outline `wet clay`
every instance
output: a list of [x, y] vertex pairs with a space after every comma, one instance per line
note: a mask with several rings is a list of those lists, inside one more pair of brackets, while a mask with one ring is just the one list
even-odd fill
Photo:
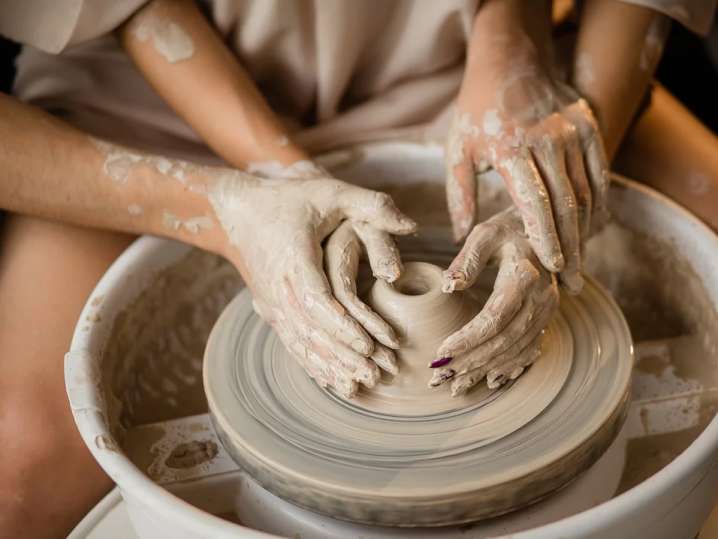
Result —
[[591, 282], [581, 296], [563, 298], [561, 310], [544, 335], [544, 354], [523, 376], [496, 392], [482, 385], [459, 398], [452, 398], [447, 387], [427, 388], [431, 352], [424, 349], [458, 326], [480, 306], [482, 301], [440, 293], [440, 267], [411, 262], [419, 257], [445, 267], [451, 257], [431, 255], [430, 241], [422, 252], [403, 250], [407, 267], [404, 278], [391, 285], [375, 284], [364, 298], [393, 322], [400, 340], [398, 373], [348, 399], [313, 382], [252, 310], [248, 292], [242, 292], [226, 309], [211, 334], [205, 355], [204, 382], [213, 423], [223, 445], [238, 464], [268, 490], [303, 507], [338, 518], [397, 526], [443, 525], [489, 517], [523, 505], [559, 487], [590, 464], [608, 446], [625, 414], [632, 361], [629, 335], [614, 304]]
[[201, 382], [202, 356], [206, 340], [218, 314], [243, 285], [234, 267], [215, 255], [193, 250], [188, 255], [168, 269], [150, 277], [145, 291], [115, 318], [103, 363], [105, 395], [114, 436], [121, 441], [125, 430], [134, 426], [206, 412], [207, 406]]
[[700, 375], [714, 377], [718, 362], [718, 336], [714, 330], [718, 325], [718, 312], [700, 280], [687, 261], [676, 255], [673, 247], [669, 244], [629, 230], [615, 219], [587, 244], [587, 271], [596, 276], [614, 295], [629, 323], [635, 341], [664, 339], [686, 335], [695, 335], [701, 342], [702, 352], [706, 356], [707, 370]]
[[191, 58], [195, 51], [193, 40], [185, 30], [176, 22], [153, 10], [143, 14], [142, 19], [134, 24], [133, 31], [137, 39], [142, 42], [151, 41], [154, 48], [168, 63], [175, 63]]

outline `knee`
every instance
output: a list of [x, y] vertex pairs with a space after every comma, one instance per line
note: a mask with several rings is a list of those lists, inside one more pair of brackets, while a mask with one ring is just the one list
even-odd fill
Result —
[[17, 392], [12, 391], [0, 396], [0, 438], [3, 448], [0, 460], [0, 537], [57, 537], [66, 535], [110, 486], [109, 480], [101, 471], [85, 447], [71, 419], [58, 413], [58, 409], [66, 403], [44, 403], [41, 395], [34, 395], [32, 399], [18, 397]]
[[[63, 442], [57, 426], [43, 420], [42, 413], [38, 406], [16, 397], [17, 391], [12, 391], [0, 397], [0, 408], [4, 411], [0, 423], [0, 437], [3, 447], [3, 457], [0, 461], [0, 527], [7, 531], [7, 525], [19, 524], [30, 516], [33, 504], [40, 500], [48, 484], [46, 473], [60, 467]], [[9, 518], [9, 522], [1, 522], [4, 518]]]

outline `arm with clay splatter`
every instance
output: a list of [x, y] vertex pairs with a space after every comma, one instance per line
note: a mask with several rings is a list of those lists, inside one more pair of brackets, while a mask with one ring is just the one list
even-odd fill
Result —
[[[165, 181], [172, 162], [159, 156], [145, 159], [142, 154], [95, 139], [40, 109], [0, 93], [0, 207], [5, 210], [84, 226], [122, 231], [137, 234], [145, 233], [167, 236], [217, 251], [220, 243], [208, 243], [204, 233], [211, 222], [209, 208], [201, 195], [177, 181]], [[153, 165], [141, 167], [140, 162]]]
[[[347, 396], [357, 391], [357, 383], [372, 385], [377, 381], [377, 366], [396, 374], [397, 369], [393, 349], [399, 345], [391, 327], [356, 297], [357, 261], [365, 252], [376, 277], [391, 282], [398, 278], [403, 266], [390, 233], [405, 233], [415, 225], [389, 226], [349, 218], [340, 225], [336, 218], [331, 218], [332, 227], [318, 231], [314, 225], [297, 221], [295, 231], [288, 227], [281, 235], [257, 239], [262, 233], [255, 234], [251, 244], [238, 233], [234, 238], [243, 244], [244, 264], [251, 268], [274, 256], [271, 265], [249, 272], [257, 310], [277, 331], [286, 345], [320, 384], [330, 385]], [[306, 187], [313, 181], [344, 185], [309, 159], [308, 154], [292, 142], [285, 130], [233, 53], [228, 49], [191, 0], [154, 0], [131, 18], [118, 32], [124, 47], [146, 78], [174, 110], [189, 123], [213, 150], [231, 165], [273, 181], [291, 179]], [[380, 214], [394, 205], [384, 195], [368, 191], [356, 199], [373, 199]], [[278, 205], [269, 197], [255, 210], [263, 216], [272, 211], [282, 214], [287, 208]], [[287, 184], [277, 193], [294, 191], [299, 204], [302, 194]], [[352, 207], [350, 197], [345, 197], [344, 206], [349, 212]], [[284, 278], [275, 280], [267, 277], [283, 272]], [[242, 234], [255, 227], [246, 222]], [[318, 243], [332, 233], [325, 247]], [[327, 277], [321, 267], [324, 261], [327, 266]]]
[[[607, 162], [596, 120], [586, 102], [558, 79], [553, 58], [549, 2], [513, 0], [488, 0], [478, 10], [469, 45], [465, 74], [457, 101], [457, 108], [447, 141], [447, 196], [456, 240], [468, 237], [461, 251], [444, 274], [444, 291], [448, 293], [472, 287], [487, 264], [499, 268], [493, 291], [478, 316], [439, 345], [436, 359], [430, 366], [435, 369], [431, 384], [436, 386], [451, 380], [453, 394], [462, 393], [483, 379], [493, 388], [520, 375], [538, 356], [542, 333], [559, 304], [556, 274], [569, 292], [577, 293], [582, 289], [581, 256], [583, 245], [593, 227], [604, 218], [608, 180]], [[515, 206], [477, 225], [477, 173], [491, 166], [501, 174]]]
[[[447, 338], [441, 345], [438, 352], [440, 359], [430, 365], [435, 369], [429, 386], [437, 386], [451, 381], [452, 395], [463, 394], [484, 378], [489, 388], [495, 388], [518, 377], [540, 355], [542, 334], [557, 308], [559, 296], [555, 275], [545, 269], [536, 257], [524, 232], [520, 216], [516, 207], [512, 206], [474, 227], [461, 250], [445, 274], [460, 272], [464, 275], [460, 288], [464, 289], [473, 285], [488, 264], [498, 268], [494, 289], [479, 314], [462, 328]], [[445, 280], [445, 291], [449, 291], [449, 281]]]
[[614, 155], [652, 81], [653, 75], [661, 56], [670, 27], [670, 21], [667, 16], [645, 7], [630, 4], [617, 0], [588, 0], [583, 7], [574, 57], [571, 81], [575, 88], [591, 105], [596, 114], [605, 142], [606, 150], [610, 158]]
[[[481, 4], [471, 34], [464, 77], [457, 100], [457, 108], [447, 141], [447, 196], [456, 240], [466, 238], [477, 219], [477, 172], [492, 167], [501, 174], [512, 198], [522, 217], [526, 232], [538, 258], [549, 271], [560, 272], [560, 280], [570, 292], [581, 290], [581, 248], [591, 229], [591, 222], [603, 219], [609, 178], [605, 154], [597, 124], [586, 102], [572, 89], [560, 81], [554, 67], [549, 2], [515, 0], [490, 0]], [[459, 283], [463, 275], [457, 273], [451, 278]]]
[[[322, 243], [336, 231], [331, 241], [340, 246], [354, 247], [354, 233], [365, 244], [373, 266], [386, 277], [400, 268], [381, 265], [386, 256], [396, 255], [391, 235], [412, 233], [417, 225], [398, 211], [388, 195], [347, 184], [330, 177], [267, 179], [232, 168], [201, 166], [96, 140], [45, 112], [0, 93], [0, 205], [2, 209], [85, 226], [170, 237], [222, 255], [235, 265], [252, 291], [256, 311], [273, 326], [288, 349], [319, 384], [332, 386], [343, 395], [352, 396], [361, 384], [371, 387], [379, 378], [379, 367], [395, 374], [397, 365], [390, 347], [397, 345], [392, 329], [364, 313], [341, 306], [351, 299], [336, 297], [324, 272]], [[340, 273], [352, 271], [350, 259]]]
[[192, 0], [154, 0], [140, 10], [118, 30], [120, 40], [127, 52], [144, 76], [157, 92], [199, 135], [218, 155], [231, 165], [246, 170], [249, 164], [276, 162], [275, 170], [308, 159], [306, 152], [292, 142], [280, 120], [271, 109], [232, 51], [225, 45], [217, 31], [208, 22]]

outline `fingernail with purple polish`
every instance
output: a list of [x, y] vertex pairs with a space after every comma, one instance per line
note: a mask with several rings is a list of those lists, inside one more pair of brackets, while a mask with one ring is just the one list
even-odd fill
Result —
[[452, 361], [454, 359], [451, 357], [444, 357], [435, 360], [430, 364], [430, 368], [437, 368], [442, 367], [446, 365]]
[[448, 369], [445, 371], [440, 373], [437, 379], [435, 374], [434, 377], [430, 383], [430, 387], [436, 387], [440, 385], [450, 379], [454, 377], [456, 373], [456, 371], [452, 369]]

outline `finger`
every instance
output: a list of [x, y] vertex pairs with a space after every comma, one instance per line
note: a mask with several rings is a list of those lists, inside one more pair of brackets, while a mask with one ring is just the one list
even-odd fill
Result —
[[373, 349], [373, 341], [360, 324], [349, 315], [341, 304], [333, 297], [329, 283], [322, 270], [322, 254], [321, 247], [309, 231], [298, 235], [295, 243], [297, 247], [292, 269], [288, 278], [287, 299], [293, 301], [301, 312], [307, 315], [314, 327], [318, 328], [362, 355], [369, 356]]
[[415, 222], [400, 211], [395, 205], [392, 198], [384, 193], [345, 184], [338, 192], [336, 198], [336, 203], [343, 211], [346, 217], [355, 221], [369, 223], [377, 228], [393, 234], [403, 235], [415, 232], [417, 226]]
[[591, 189], [586, 172], [582, 148], [578, 137], [569, 137], [566, 141], [566, 167], [573, 189], [576, 199], [577, 206], [580, 238], [582, 244], [586, 241], [590, 233], [590, 223], [592, 211], [592, 198]]
[[540, 141], [533, 149], [535, 160], [541, 173], [550, 196], [551, 203], [565, 263], [561, 273], [562, 279], [571, 293], [578, 293], [583, 285], [583, 279], [581, 275], [580, 240], [576, 199], [567, 173], [564, 149], [561, 144], [548, 137], [542, 137]]
[[321, 358], [307, 347], [305, 342], [295, 337], [292, 332], [285, 328], [284, 324], [276, 323], [271, 325], [277, 333], [280, 339], [288, 351], [300, 364], [307, 373], [322, 387], [329, 385], [334, 385], [336, 377], [334, 372], [327, 368], [327, 362]]
[[318, 343], [310, 337], [312, 333], [310, 329], [295, 320], [285, 318], [283, 322], [274, 323], [273, 327], [290, 353], [300, 364], [309, 375], [322, 387], [331, 386], [337, 393], [346, 398], [352, 398], [358, 392], [358, 382], [356, 378], [355, 369], [347, 366], [341, 362], [336, 361], [335, 354], [328, 350], [326, 346]]
[[293, 317], [288, 319], [288, 324], [292, 325], [292, 332], [297, 336], [296, 340], [302, 343], [304, 347], [324, 360], [325, 368], [331, 371], [336, 376], [348, 376], [354, 381], [359, 382], [369, 388], [373, 387], [380, 378], [380, 374], [375, 363], [352, 350], [335, 341], [323, 332], [315, 330], [304, 317]]
[[385, 346], [395, 349], [399, 347], [399, 341], [392, 327], [358, 298], [356, 282], [357, 278], [360, 254], [360, 244], [351, 222], [346, 221], [330, 236], [325, 248], [325, 265], [331, 288], [335, 297], [339, 302], [349, 313], [368, 333]]
[[338, 375], [331, 386], [337, 394], [346, 399], [354, 398], [358, 392], [359, 386], [357, 382], [353, 380], [348, 376], [344, 375]]
[[440, 346], [436, 356], [441, 358], [456, 357], [473, 349], [500, 333], [512, 321], [519, 311], [529, 290], [540, 277], [540, 273], [526, 258], [517, 262], [507, 257], [501, 261], [494, 288], [483, 308], [475, 317], [459, 330], [448, 337]]
[[392, 375], [397, 375], [399, 371], [396, 360], [396, 356], [394, 351], [380, 344], [377, 344], [371, 356], [371, 358], [377, 366], [386, 372]]
[[441, 367], [443, 368], [438, 368], [433, 371], [433, 375], [428, 384], [429, 387], [436, 387], [454, 378], [456, 374], [455, 370], [449, 367]]
[[459, 253], [454, 259], [447, 270], [443, 271], [443, 279], [442, 290], [448, 294], [456, 290], [464, 290], [473, 286], [498, 246], [502, 239], [501, 228], [495, 224], [492, 219], [474, 227]]
[[454, 147], [458, 145], [463, 145], [463, 140], [458, 137], [451, 137], [447, 147], [447, 157], [446, 188], [447, 204], [452, 224], [453, 235], [456, 242], [463, 240], [469, 233], [476, 222], [477, 214], [477, 195], [476, 174], [471, 157], [464, 154], [462, 146]]
[[325, 334], [321, 332], [313, 332], [310, 338], [311, 348], [321, 356], [329, 360], [332, 365], [338, 365], [342, 367], [341, 372], [347, 372], [351, 373], [351, 378], [369, 388], [374, 387], [380, 378], [380, 374], [377, 365], [371, 360], [366, 358], [347, 347], [333, 341]]
[[366, 223], [355, 223], [354, 228], [366, 249], [368, 258], [373, 274], [376, 278], [384, 280], [390, 283], [395, 281], [400, 275], [403, 267], [399, 253], [395, 243], [391, 236], [386, 232], [378, 229]]
[[264, 302], [254, 298], [252, 300], [252, 307], [255, 313], [267, 323], [271, 323], [272, 321], [271, 311]]
[[[541, 336], [551, 320], [555, 310], [555, 305], [550, 305], [540, 311], [525, 333], [505, 350], [501, 353], [492, 358], [489, 362], [484, 365], [489, 365], [489, 372], [487, 376], [487, 384], [489, 388], [494, 388], [507, 380], [500, 381], [498, 385], [495, 384], [495, 378], [505, 373], [508, 375], [513, 369], [510, 365], [514, 362], [518, 361], [519, 356], [530, 347], [540, 345]], [[490, 376], [493, 371], [494, 377]]]
[[542, 263], [549, 271], [556, 272], [560, 271], [564, 265], [564, 261], [552, 211], [550, 198], [545, 185], [530, 153], [526, 151], [524, 155], [512, 157], [499, 162], [498, 171], [503, 177], [508, 187], [513, 200], [521, 213], [527, 235], [536, 254]]
[[494, 389], [499, 387], [510, 380], [513, 380], [519, 377], [529, 365], [533, 364], [538, 358], [541, 352], [540, 339], [537, 339], [518, 353], [512, 360], [508, 361], [496, 368], [491, 368], [486, 375], [488, 388]]
[[488, 370], [488, 365], [483, 368], [477, 369], [462, 375], [456, 376], [452, 382], [451, 387], [451, 393], [453, 397], [465, 394], [470, 389], [473, 387], [484, 378]]
[[[452, 365], [459, 375], [484, 366], [494, 359], [511, 357], [539, 332], [543, 330], [553, 314], [557, 303], [557, 295], [553, 289], [547, 289], [541, 296], [527, 300], [513, 319], [502, 332], [464, 355], [456, 357]], [[522, 343], [519, 348], [515, 348], [516, 343]]]
[[360, 385], [353, 379], [351, 374], [347, 371], [337, 367], [328, 368], [323, 364], [325, 360], [310, 350], [306, 349], [292, 353], [308, 374], [323, 388], [329, 387], [333, 388], [335, 392], [344, 398], [353, 398], [357, 393]]
[[598, 229], [608, 221], [610, 214], [607, 203], [610, 181], [610, 175], [608, 161], [600, 134], [596, 133], [588, 140], [583, 142], [584, 150], [584, 157], [586, 162], [588, 173], [588, 177], [591, 185], [593, 201], [592, 226], [594, 231]]
[[[337, 382], [339, 374], [326, 369], [322, 364], [322, 359], [312, 351], [296, 345], [289, 349], [292, 354], [306, 372], [312, 378], [322, 387], [332, 386], [333, 387], [338, 387], [342, 385]], [[356, 390], [353, 392], [349, 391], [349, 393], [355, 394]], [[358, 383], [356, 388], [358, 390]]]
[[587, 102], [583, 99], [579, 99], [576, 103], [567, 108], [566, 113], [577, 128], [582, 148], [588, 179], [592, 194], [592, 226], [594, 231], [602, 226], [608, 218], [609, 214], [607, 203], [610, 181], [609, 163], [598, 124]]
[[451, 391], [453, 396], [462, 395], [490, 373], [494, 371], [494, 376], [490, 381], [487, 377], [487, 384], [489, 388], [494, 389], [503, 383], [501, 366], [508, 370], [507, 378], [520, 375], [524, 368], [535, 360], [538, 355], [523, 354], [535, 343], [539, 341], [541, 333], [548, 323], [555, 310], [557, 300], [548, 297], [548, 301], [540, 301], [539, 312], [535, 314], [533, 308], [529, 309], [525, 308], [512, 323], [517, 325], [514, 329], [507, 328], [506, 332], [515, 334], [527, 325], [531, 326], [514, 345], [510, 344], [511, 339], [504, 339], [500, 342], [496, 342], [491, 348], [505, 348], [501, 354], [492, 357], [486, 350], [477, 349], [464, 356], [457, 358], [457, 362], [450, 368], [436, 370], [429, 386], [440, 385], [448, 380], [452, 380]]

